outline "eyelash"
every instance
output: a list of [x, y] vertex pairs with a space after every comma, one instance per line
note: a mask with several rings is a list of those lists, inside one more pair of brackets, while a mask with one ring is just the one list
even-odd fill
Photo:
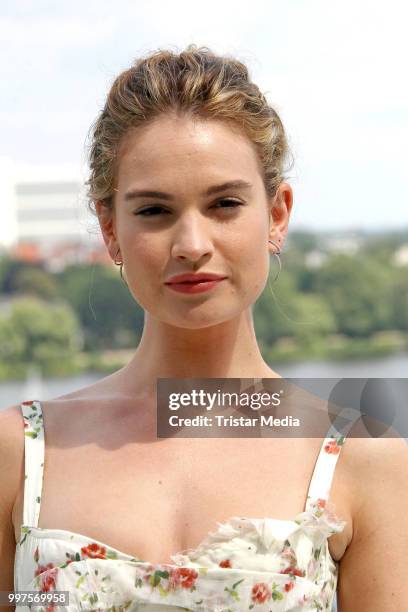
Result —
[[[157, 205], [158, 206], [152, 206], [136, 213], [134, 214], [136, 215], [140, 215], [148, 217], [152, 216], [156, 216], [155, 214], [151, 214], [145, 215], [146, 212], [159, 209], [164, 210], [162, 207]], [[224, 209], [229, 209], [235, 208], [239, 206], [242, 206], [242, 203], [236, 200], [226, 198], [223, 199], [216, 203], [219, 204], [223, 202], [229, 202], [234, 204], [234, 206], [221, 207]]]

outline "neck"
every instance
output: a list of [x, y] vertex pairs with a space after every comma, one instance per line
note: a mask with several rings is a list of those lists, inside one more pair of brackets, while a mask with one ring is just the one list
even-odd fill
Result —
[[122, 369], [123, 383], [131, 394], [156, 392], [156, 378], [273, 378], [281, 376], [272, 370], [263, 359], [257, 342], [253, 324], [252, 312], [248, 310], [235, 319], [212, 326], [193, 329], [179, 327], [158, 321], [146, 313], [142, 338], [131, 361]]

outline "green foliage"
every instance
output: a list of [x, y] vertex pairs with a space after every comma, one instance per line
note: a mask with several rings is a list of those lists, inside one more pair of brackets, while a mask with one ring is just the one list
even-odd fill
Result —
[[398, 329], [408, 331], [408, 271], [405, 273], [394, 277], [392, 285], [388, 299], [391, 305], [392, 314], [391, 318], [393, 322], [394, 329]]
[[[408, 327], [408, 267], [392, 265], [395, 247], [407, 243], [406, 235], [366, 237], [357, 255], [326, 254], [326, 258], [320, 267], [310, 267], [304, 255], [318, 248], [325, 252], [325, 247], [320, 244], [320, 237], [308, 231], [289, 233], [287, 244], [281, 257], [282, 270], [276, 283], [274, 278], [278, 269], [277, 260], [271, 257], [270, 278], [262, 294], [252, 308], [256, 335], [262, 352], [271, 360], [309, 358], [316, 357], [341, 358], [390, 352], [406, 348]], [[26, 365], [35, 361], [46, 373], [65, 374], [80, 367], [112, 368], [116, 358], [111, 356], [107, 362], [101, 355], [118, 353], [117, 349], [135, 349], [143, 331], [144, 312], [121, 279], [117, 268], [100, 264], [83, 264], [69, 266], [59, 273], [51, 273], [39, 264], [28, 264], [3, 255], [0, 259], [0, 377], [24, 377]]]
[[279, 338], [283, 336], [292, 335], [293, 331], [293, 318], [296, 318], [296, 290], [293, 277], [281, 273], [276, 282], [272, 282], [277, 273], [274, 268], [263, 292], [255, 304], [253, 308], [254, 325], [257, 336], [264, 347], [272, 344]]
[[13, 294], [21, 294], [37, 296], [45, 299], [57, 297], [58, 292], [58, 286], [53, 274], [44, 269], [43, 264], [25, 262], [2, 256], [0, 259], [0, 294], [12, 295]]
[[303, 230], [292, 230], [288, 235], [287, 244], [288, 252], [301, 254], [303, 255], [317, 248], [319, 244], [319, 237], [315, 232]]
[[40, 268], [34, 267], [30, 268], [22, 268], [17, 271], [16, 272], [13, 282], [13, 290], [19, 293], [30, 294], [47, 299], [56, 297], [58, 293], [58, 287], [53, 275]]
[[285, 276], [281, 274], [276, 285], [267, 286], [254, 307], [254, 323], [257, 334], [262, 340], [264, 346], [271, 346], [277, 339], [288, 336], [293, 337], [301, 344], [308, 344], [318, 336], [336, 331], [336, 320], [327, 303], [322, 297], [316, 294], [311, 295], [300, 292], [296, 289], [293, 276]]
[[385, 266], [371, 261], [361, 256], [357, 258], [346, 255], [337, 255], [332, 257], [320, 268], [315, 280], [314, 290], [326, 300], [335, 318], [338, 331], [347, 335], [357, 337], [366, 337], [374, 332], [391, 327], [392, 313], [392, 306], [389, 296], [389, 291], [392, 285], [391, 277]]
[[319, 337], [325, 336], [336, 331], [336, 321], [333, 313], [325, 299], [317, 294], [306, 294], [298, 293], [296, 298], [297, 312], [296, 321], [293, 326], [293, 336], [300, 345], [307, 346], [318, 340]]
[[0, 319], [0, 361], [2, 365], [0, 374], [7, 372], [11, 378], [14, 374], [14, 368], [24, 364], [36, 363], [44, 373], [64, 373], [73, 360], [82, 343], [81, 330], [74, 311], [65, 303], [55, 301], [50, 303], [34, 297], [21, 297], [11, 303], [7, 313], [2, 315]]
[[68, 267], [59, 275], [60, 291], [61, 296], [68, 302], [77, 314], [84, 331], [85, 339], [85, 350], [92, 349], [119, 348], [135, 345], [142, 331], [144, 314], [115, 270], [99, 264], [90, 265], [77, 265]]

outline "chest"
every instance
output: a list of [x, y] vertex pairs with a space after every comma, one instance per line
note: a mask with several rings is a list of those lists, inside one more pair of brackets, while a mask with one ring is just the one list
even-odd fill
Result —
[[[94, 433], [93, 441], [74, 443], [80, 436], [73, 437], [67, 432], [53, 436], [50, 428], [47, 437], [39, 527], [50, 529], [63, 529], [88, 536], [130, 555], [154, 562], [168, 562], [171, 555], [189, 548], [196, 548], [208, 532], [217, 530], [217, 522], [223, 522], [234, 516], [264, 518], [290, 519], [303, 510], [310, 479], [321, 441], [312, 439], [173, 439], [148, 442], [129, 442], [118, 436], [107, 438]], [[340, 556], [346, 545], [347, 531], [329, 538], [333, 558]], [[21, 490], [15, 506], [15, 528], [17, 540], [22, 519], [23, 495]], [[339, 514], [343, 516], [347, 510], [339, 490], [339, 496], [331, 498]]]

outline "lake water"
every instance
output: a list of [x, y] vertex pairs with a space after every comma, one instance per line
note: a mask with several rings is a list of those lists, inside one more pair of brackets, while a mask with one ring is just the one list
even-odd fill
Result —
[[[348, 360], [343, 362], [317, 361], [307, 361], [290, 364], [270, 364], [272, 368], [284, 377], [293, 378], [408, 378], [408, 353], [404, 352], [385, 357], [362, 360]], [[34, 372], [33, 376], [28, 381], [9, 381], [0, 383], [0, 409], [25, 400], [34, 399], [46, 400], [75, 391], [93, 383], [103, 376], [102, 374], [91, 374], [57, 379], [38, 379]]]

